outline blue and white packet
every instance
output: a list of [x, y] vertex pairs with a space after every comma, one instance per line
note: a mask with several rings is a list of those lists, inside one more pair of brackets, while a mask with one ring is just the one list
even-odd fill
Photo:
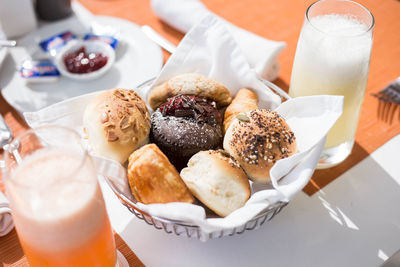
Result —
[[30, 59], [25, 59], [22, 63], [20, 70], [20, 75], [25, 81], [29, 83], [34, 82], [53, 82], [57, 81], [60, 76], [60, 73], [56, 67], [51, 60], [47, 59], [36, 60]]
[[112, 36], [108, 35], [98, 35], [91, 33], [89, 33], [84, 36], [83, 40], [97, 40], [102, 41], [108, 44], [109, 44], [115, 51], [118, 45], [119, 41], [117, 38], [116, 38]]
[[42, 49], [44, 52], [48, 53], [52, 56], [55, 56], [57, 52], [58, 51], [70, 41], [78, 38], [77, 37], [77, 36], [70, 31], [65, 31], [65, 32], [55, 35], [52, 36], [40, 42], [39, 45]]

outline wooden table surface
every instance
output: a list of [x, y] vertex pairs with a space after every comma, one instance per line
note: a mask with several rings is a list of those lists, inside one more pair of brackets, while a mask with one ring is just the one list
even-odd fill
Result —
[[[394, 136], [400, 134], [400, 123], [397, 121], [391, 125], [378, 120], [377, 115], [378, 101], [371, 94], [379, 91], [391, 81], [400, 75], [400, 0], [359, 0], [358, 2], [367, 7], [375, 17], [374, 42], [371, 58], [370, 73], [355, 144], [352, 154], [347, 160], [338, 166], [327, 170], [316, 171], [310, 183], [305, 189], [305, 193], [312, 194], [333, 180], [363, 159]], [[282, 52], [280, 57], [281, 69], [279, 77], [275, 83], [287, 91], [298, 37], [301, 29], [306, 9], [314, 0], [282, 0], [278, 1], [270, 0], [203, 0], [205, 4], [210, 10], [238, 26], [267, 38], [287, 42], [287, 48]], [[146, 24], [151, 26], [168, 40], [177, 45], [184, 35], [159, 20], [152, 11], [148, 0], [78, 0], [94, 14], [113, 16], [125, 19], [140, 25]], [[28, 127], [25, 122], [13, 108], [0, 95], [0, 112], [16, 135]], [[164, 50], [164, 59], [167, 60], [169, 55]]]

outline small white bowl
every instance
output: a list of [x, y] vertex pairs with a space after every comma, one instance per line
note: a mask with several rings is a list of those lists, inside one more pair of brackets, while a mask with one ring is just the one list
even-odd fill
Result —
[[[87, 81], [99, 78], [103, 75], [110, 69], [113, 64], [115, 60], [115, 52], [113, 48], [109, 45], [104, 42], [96, 40], [89, 40], [85, 41], [81, 40], [74, 40], [69, 42], [68, 42], [66, 46], [61, 49], [57, 54], [55, 58], [55, 64], [57, 68], [63, 76], [73, 79], [83, 81]], [[64, 61], [64, 56], [68, 53], [73, 53], [83, 46], [86, 48], [86, 53], [90, 53], [93, 52], [102, 54], [108, 58], [107, 63], [101, 68], [95, 71], [88, 73], [84, 73], [80, 74], [74, 73], [69, 72], [66, 67]]]

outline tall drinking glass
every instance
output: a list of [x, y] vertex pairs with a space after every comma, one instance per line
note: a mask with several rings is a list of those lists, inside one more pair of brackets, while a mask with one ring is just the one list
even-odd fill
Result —
[[48, 126], [27, 131], [15, 139], [4, 152], [5, 168], [3, 169], [6, 191], [9, 199], [16, 228], [22, 247], [31, 266], [104, 266], [115, 267], [117, 262], [117, 253], [112, 231], [102, 194], [92, 162], [86, 151], [82, 146], [80, 136], [74, 131], [66, 128], [54, 126]]
[[355, 2], [346, 0], [321, 0], [311, 5], [307, 10], [305, 20], [298, 42], [292, 73], [289, 94], [293, 97], [313, 95], [344, 95], [344, 102], [343, 113], [328, 134], [324, 150], [317, 168], [327, 168], [342, 162], [351, 152], [354, 142], [361, 107], [366, 87], [369, 69], [370, 56], [372, 45], [372, 33], [374, 25], [374, 18], [367, 8]]

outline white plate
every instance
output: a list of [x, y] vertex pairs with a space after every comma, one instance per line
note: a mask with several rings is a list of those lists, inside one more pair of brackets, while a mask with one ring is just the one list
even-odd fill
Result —
[[66, 77], [62, 77], [56, 82], [50, 83], [27, 84], [19, 75], [18, 69], [23, 59], [29, 58], [32, 54], [37, 57], [44, 56], [37, 45], [40, 41], [58, 33], [69, 30], [78, 35], [81, 36], [89, 32], [89, 22], [75, 16], [71, 18], [54, 23], [46, 25], [31, 33], [18, 42], [18, 47], [9, 50], [10, 54], [3, 63], [3, 67], [0, 71], [0, 84], [1, 92], [8, 103], [20, 112], [35, 111], [60, 101], [76, 96], [92, 92], [116, 87], [127, 88], [133, 88], [144, 81], [157, 75], [162, 66], [163, 60], [161, 49], [144, 35], [136, 24], [119, 18], [102, 16], [93, 16], [94, 21], [99, 24], [110, 27], [117, 32], [121, 41], [116, 53], [116, 57], [115, 62], [111, 69], [102, 77], [96, 80], [84, 83], [70, 79]]

